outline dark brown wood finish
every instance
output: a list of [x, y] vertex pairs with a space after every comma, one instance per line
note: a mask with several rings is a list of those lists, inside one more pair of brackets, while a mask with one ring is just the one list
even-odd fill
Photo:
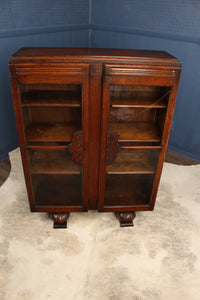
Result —
[[[173, 152], [167, 150], [165, 158], [165, 162], [171, 163], [173, 164], [189, 166], [190, 165], [198, 165], [198, 162], [195, 161], [183, 156]], [[5, 182], [8, 177], [10, 173], [11, 167], [10, 159], [6, 159], [0, 162], [0, 186]], [[65, 147], [61, 149], [61, 150], [65, 150]], [[36, 150], [41, 150], [37, 148]]]
[[[167, 150], [165, 158], [165, 162], [172, 163], [172, 164], [188, 166], [191, 165], [198, 165], [198, 162], [195, 161], [183, 156], [173, 152]], [[0, 186], [5, 182], [9, 175], [11, 168], [11, 166], [10, 159], [7, 159], [0, 162]], [[65, 150], [65, 148], [64, 148], [60, 150]], [[39, 150], [38, 148], [37, 150]]]
[[[104, 94], [102, 110], [101, 145], [100, 191], [99, 198], [99, 211], [106, 211], [131, 212], [137, 210], [150, 210], [154, 208], [156, 196], [157, 192], [167, 145], [175, 103], [180, 73], [180, 67], [173, 66], [149, 66], [115, 65], [107, 64], [105, 68]], [[126, 142], [129, 143], [128, 148], [130, 152], [124, 154], [120, 152], [116, 158], [115, 162], [105, 170], [105, 156], [103, 152], [106, 147], [105, 135], [109, 129], [118, 136], [118, 141], [123, 143], [122, 149], [126, 149]], [[148, 142], [151, 143], [151, 148], [154, 152], [160, 146], [160, 153], [157, 159], [150, 159], [146, 164], [147, 155], [135, 156], [134, 151], [138, 149], [138, 145], [133, 146], [135, 142], [140, 143], [139, 149], [147, 151], [148, 147]], [[145, 94], [145, 86], [162, 87], [166, 89], [165, 93], [157, 99], [154, 94]], [[152, 179], [146, 177], [146, 183], [130, 176], [126, 177], [126, 181], [122, 182], [122, 177], [113, 174], [146, 174], [154, 174]], [[134, 181], [139, 183], [134, 188], [139, 191], [139, 185], [144, 186], [150, 183], [146, 192], [147, 198], [141, 192], [136, 193], [126, 185], [129, 178], [131, 178], [130, 185], [134, 185]], [[144, 93], [140, 93], [141, 97], [135, 96], [129, 87], [130, 85], [144, 87]], [[116, 98], [111, 90], [113, 85], [123, 87]], [[157, 105], [159, 99], [164, 100], [161, 105]], [[114, 189], [117, 190], [115, 198], [114, 197]], [[116, 111], [111, 112], [114, 106]], [[123, 109], [128, 107], [128, 111]], [[157, 168], [153, 167], [156, 163]], [[152, 146], [155, 142], [155, 148]], [[130, 199], [128, 195], [132, 195]], [[154, 96], [154, 101], [151, 100]]]
[[62, 61], [63, 63], [63, 58], [67, 57], [71, 61], [80, 59], [81, 60], [86, 60], [87, 58], [91, 61], [95, 60], [100, 59], [104, 61], [111, 61], [116, 60], [117, 63], [120, 60], [126, 61], [133, 60], [145, 62], [154, 61], [163, 65], [172, 63], [173, 64], [180, 65], [177, 59], [168, 53], [164, 51], [138, 50], [122, 49], [118, 49], [80, 48], [50, 48], [41, 47], [37, 48], [22, 48], [14, 54], [10, 59], [16, 62], [27, 61], [37, 61], [41, 59], [44, 61], [46, 60], [49, 61]]
[[105, 182], [106, 166], [106, 147], [107, 141], [108, 121], [109, 116], [110, 98], [110, 85], [106, 82], [108, 81], [104, 80], [103, 87], [103, 94], [102, 111], [101, 132], [100, 156], [99, 186], [98, 205], [98, 207], [99, 211], [103, 211], [104, 199]]
[[133, 219], [134, 219], [136, 215], [135, 212], [127, 213], [116, 212], [115, 214], [117, 218], [118, 220], [119, 218], [120, 224], [121, 227], [126, 227], [133, 226]]
[[178, 90], [178, 87], [181, 70], [177, 69], [174, 78], [173, 85], [170, 96], [169, 97], [169, 102], [166, 117], [165, 124], [164, 126], [162, 140], [161, 144], [162, 148], [158, 162], [153, 189], [150, 202], [151, 204], [151, 209], [153, 209], [155, 204], [159, 183], [162, 171], [163, 165], [163, 161], [164, 163], [167, 147], [168, 142], [171, 126], [174, 111], [176, 98]]
[[100, 144], [100, 134], [101, 114], [101, 110], [102, 88], [102, 63], [96, 62], [90, 65], [90, 99], [89, 112], [90, 124], [89, 155], [89, 162], [90, 160], [89, 167], [89, 192], [88, 205], [88, 209], [97, 209], [98, 203], [97, 204], [98, 196], [98, 190], [99, 170], [99, 166]]
[[[65, 223], [64, 214], [75, 211], [84, 211], [97, 208], [101, 211], [108, 211], [119, 212], [127, 224], [125, 216], [135, 216], [134, 211], [153, 209], [167, 146], [175, 102], [181, 66], [179, 60], [165, 52], [159, 51], [149, 51], [106, 49], [39, 48], [23, 48], [11, 57], [9, 61], [12, 90], [21, 151], [26, 182], [31, 210], [36, 211], [51, 212], [54, 219], [58, 216]], [[106, 166], [107, 146], [107, 131], [113, 132], [117, 137], [119, 145], [119, 154], [115, 154], [113, 162]], [[83, 146], [79, 145], [78, 154], [81, 160], [73, 162], [69, 152], [75, 155], [76, 150], [73, 145], [72, 140], [73, 135], [82, 129], [83, 134]]]
[[50, 217], [54, 222], [54, 227], [55, 229], [62, 228], [67, 228], [67, 220], [69, 217], [70, 213], [50, 213], [49, 217], [50, 215]]
[[30, 210], [34, 212], [34, 200], [32, 184], [31, 180], [29, 167], [28, 162], [28, 156], [26, 150], [26, 139], [25, 134], [23, 128], [23, 120], [21, 106], [20, 93], [18, 85], [17, 76], [15, 68], [13, 64], [11, 64], [10, 67], [10, 77], [12, 92], [15, 115], [18, 133], [21, 155], [22, 159], [23, 167], [26, 183], [27, 190], [29, 199]]
[[[12, 88], [19, 138], [25, 176], [30, 203], [31, 211], [52, 211], [52, 207], [49, 207], [45, 201], [37, 201], [35, 200], [33, 183], [30, 176], [31, 172], [30, 165], [28, 159], [26, 148], [33, 149], [37, 149], [37, 144], [33, 144], [33, 148], [27, 143], [31, 142], [35, 143], [40, 142], [65, 142], [65, 149], [68, 148], [67, 142], [72, 140], [73, 133], [80, 129], [80, 125], [69, 124], [65, 123], [65, 119], [63, 115], [63, 108], [67, 105], [61, 106], [60, 101], [62, 90], [58, 92], [58, 96], [53, 98], [53, 106], [51, 99], [49, 105], [45, 104], [44, 114], [39, 111], [34, 113], [35, 108], [44, 106], [44, 97], [41, 102], [36, 96], [35, 106], [32, 101], [29, 106], [26, 100], [26, 105], [24, 105], [24, 98], [27, 99], [26, 94], [21, 96], [20, 92], [21, 85], [38, 85], [45, 84], [58, 86], [61, 84], [77, 84], [82, 86], [82, 126], [84, 134], [83, 138], [84, 142], [83, 155], [83, 173], [82, 194], [83, 202], [70, 203], [70, 209], [66, 206], [59, 204], [62, 208], [62, 212], [75, 211], [86, 211], [88, 206], [87, 204], [88, 198], [88, 164], [89, 124], [89, 85], [88, 83], [89, 65], [84, 63], [79, 65], [71, 64], [49, 64], [40, 62], [40, 64], [31, 64], [26, 63], [14, 64], [10, 63], [11, 79]], [[47, 148], [40, 145], [39, 150], [49, 150], [64, 149], [57, 146], [50, 146]], [[56, 97], [58, 106], [60, 106], [60, 114], [55, 112], [55, 105]], [[62, 123], [53, 121], [48, 124], [48, 120], [59, 118], [59, 122], [61, 117]], [[29, 123], [25, 124], [25, 116], [27, 119], [30, 115], [30, 120], [37, 120]], [[28, 108], [27, 117], [23, 113], [24, 106]], [[46, 96], [47, 100], [50, 92], [49, 90]], [[65, 94], [66, 101], [65, 103], [69, 102]], [[68, 172], [70, 169], [70, 164], [68, 164]], [[55, 96], [55, 91], [53, 91], [52, 96]], [[60, 212], [60, 207], [55, 211]], [[37, 96], [37, 92], [31, 94]], [[47, 190], [49, 184], [45, 184]], [[30, 112], [30, 107], [34, 108]], [[63, 174], [62, 169], [59, 174]], [[50, 192], [55, 192], [51, 188]], [[53, 110], [48, 109], [52, 106]], [[49, 183], [54, 184], [51, 180]], [[39, 98], [42, 96], [40, 92]], [[46, 119], [46, 123], [42, 122]], [[75, 96], [78, 94], [75, 91]], [[55, 163], [59, 160], [54, 160]], [[39, 193], [35, 191], [36, 195]], [[45, 202], [45, 208], [43, 204]]]

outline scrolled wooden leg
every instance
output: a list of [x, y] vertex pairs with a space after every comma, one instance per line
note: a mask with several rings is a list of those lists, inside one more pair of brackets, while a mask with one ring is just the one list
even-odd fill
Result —
[[134, 226], [133, 221], [133, 220], [136, 216], [136, 213], [134, 212], [116, 212], [115, 214], [117, 219], [120, 221], [120, 226], [123, 227]]
[[52, 226], [56, 229], [61, 228], [67, 228], [67, 220], [69, 217], [70, 213], [69, 212], [67, 213], [50, 213], [49, 216], [54, 222], [54, 226]]

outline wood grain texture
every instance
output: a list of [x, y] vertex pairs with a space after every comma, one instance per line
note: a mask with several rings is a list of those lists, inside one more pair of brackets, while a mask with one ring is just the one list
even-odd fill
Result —
[[39, 58], [43, 58], [47, 59], [51, 61], [58, 58], [65, 59], [68, 57], [69, 59], [76, 58], [76, 59], [81, 58], [85, 59], [88, 58], [92, 60], [98, 58], [104, 60], [115, 58], [119, 59], [127, 60], [128, 58], [135, 59], [141, 61], [153, 61], [159, 62], [161, 61], [169, 63], [169, 62], [175, 65], [180, 65], [180, 62], [173, 56], [163, 51], [136, 50], [122, 49], [102, 49], [98, 48], [98, 49], [93, 48], [87, 49], [89, 48], [55, 48], [22, 48], [18, 51], [11, 57], [10, 61], [29, 61], [33, 60], [38, 61]]
[[78, 126], [73, 125], [69, 124], [47, 124], [33, 123], [28, 126], [26, 130], [26, 134], [27, 140], [28, 142], [47, 141], [63, 141], [68, 142], [72, 140], [73, 133], [79, 130], [81, 128]]
[[73, 161], [78, 164], [82, 165], [83, 163], [83, 147], [84, 149], [83, 142], [83, 135], [84, 137], [83, 131], [78, 131], [73, 134], [72, 142], [68, 147], [68, 151], [72, 156]]
[[137, 97], [137, 98], [133, 96], [129, 93], [126, 94], [122, 97], [120, 92], [120, 95], [113, 95], [111, 99], [111, 103], [112, 107], [140, 107], [165, 108], [166, 106], [166, 102], [163, 100], [160, 101], [155, 99], [150, 93], [144, 97]]
[[28, 151], [30, 170], [31, 174], [80, 174], [81, 170], [80, 166], [73, 162], [72, 157], [66, 150], [64, 151], [49, 150], [51, 151], [43, 150], [38, 151]]
[[154, 174], [156, 165], [157, 163], [158, 155], [158, 151], [150, 151], [144, 150], [142, 151], [122, 151], [118, 153], [116, 158], [112, 164], [107, 166], [106, 169], [106, 173], [109, 174]]
[[117, 139], [117, 135], [114, 133], [110, 131], [107, 131], [106, 144], [106, 165], [109, 165], [113, 163], [114, 160], [115, 162], [116, 156], [120, 151], [120, 146]]
[[169, 89], [165, 90], [159, 89], [155, 87], [136, 86], [134, 89], [131, 89], [132, 86], [124, 86], [114, 85], [113, 87], [113, 91], [111, 91], [110, 100], [112, 108], [113, 107], [138, 107], [159, 108], [165, 108], [167, 105], [167, 96], [169, 95], [170, 91]]
[[20, 94], [17, 78], [15, 71], [15, 68], [11, 65], [9, 66], [10, 70], [10, 77], [12, 93], [16, 121], [19, 141], [22, 160], [25, 178], [28, 195], [29, 199], [29, 203], [31, 211], [34, 211], [35, 205], [32, 182], [31, 181], [30, 172], [28, 164], [28, 156], [26, 150], [26, 138], [24, 130], [24, 123], [22, 111], [20, 104], [21, 103]]
[[30, 106], [28, 107], [35, 106], [47, 106], [47, 107], [51, 106], [72, 107], [80, 107], [81, 103], [81, 94], [75, 91], [68, 91], [56, 90], [58, 91], [50, 90], [30, 90], [30, 91], [23, 93], [21, 98], [21, 102], [22, 106]]
[[152, 210], [154, 207], [160, 179], [164, 161], [166, 153], [167, 145], [169, 137], [170, 131], [175, 105], [176, 98], [178, 90], [179, 80], [181, 71], [177, 70], [175, 79], [174, 80], [173, 88], [172, 89], [169, 98], [169, 102], [166, 114], [165, 121], [164, 123], [163, 121], [163, 130], [162, 139], [161, 143], [162, 147], [159, 158], [156, 172], [155, 179], [151, 196], [151, 204]]
[[100, 131], [101, 117], [102, 95], [102, 77], [103, 67], [101, 63], [97, 62], [90, 65], [90, 94], [89, 113], [90, 117], [89, 130], [90, 141], [89, 142], [89, 190], [88, 209], [96, 209], [98, 205], [98, 194], [99, 174], [100, 144]]
[[109, 123], [109, 130], [115, 133], [118, 137], [118, 141], [121, 142], [139, 141], [140, 142], [159, 142], [161, 138], [160, 132], [159, 131], [153, 123], [137, 122], [133, 123]]
[[[23, 161], [32, 210], [62, 213], [73, 211], [84, 211], [97, 208], [101, 211], [129, 212], [153, 209], [166, 149], [175, 102], [181, 65], [179, 60], [165, 52], [132, 50], [53, 48], [23, 48], [10, 58], [10, 67], [20, 141]], [[73, 164], [68, 155], [64, 156], [64, 142], [68, 148], [74, 134], [78, 129], [83, 131], [83, 168], [77, 172], [78, 168]], [[108, 130], [115, 133], [122, 149], [110, 165], [106, 167], [107, 136]], [[81, 87], [81, 93], [77, 94], [75, 90], [64, 90], [64, 84], [70, 86], [74, 85]], [[27, 158], [27, 151], [36, 151], [36, 156], [30, 160], [30, 167]], [[20, 103], [22, 99], [22, 108]]]
[[[99, 207], [99, 211], [120, 211], [121, 205], [121, 211], [138, 210], [153, 209], [160, 176], [163, 164], [167, 141], [171, 123], [177, 89], [177, 85], [180, 73], [180, 64], [177, 68], [171, 65], [167, 66], [158, 64], [153, 67], [145, 61], [145, 67], [141, 64], [132, 65], [106, 64], [103, 102], [102, 113], [102, 130], [100, 134], [105, 135], [106, 130], [110, 130], [118, 136], [118, 141], [123, 143], [124, 150], [126, 141], [128, 143], [129, 151], [127, 155], [128, 159], [120, 157], [121, 153], [119, 153], [113, 165], [109, 166], [109, 173], [104, 177], [105, 169], [103, 165], [105, 162], [104, 154], [101, 154], [100, 196]], [[131, 170], [131, 152], [134, 151], [134, 144], [137, 148], [140, 141], [140, 146], [146, 147], [148, 142], [153, 150], [153, 142], [156, 147], [161, 146], [161, 150], [159, 156], [157, 156], [156, 163], [152, 169], [150, 167], [153, 160], [145, 161], [144, 157], [141, 161], [138, 155], [137, 164], [133, 161], [140, 176], [147, 176], [148, 172], [151, 179], [143, 182], [144, 178], [133, 178], [134, 174], [130, 174]], [[131, 102], [129, 96], [127, 97], [128, 101], [127, 106], [113, 108], [112, 106], [115, 100], [113, 96], [115, 89], [113, 86], [122, 86], [119, 90], [118, 100], [117, 105], [122, 98], [122, 103], [126, 101], [126, 92], [130, 92], [130, 85], [144, 86], [144, 92], [141, 93], [140, 102], [137, 107], [139, 100], [135, 100], [135, 104], [132, 108], [128, 106]], [[165, 89], [162, 100], [165, 100], [165, 106], [152, 108], [152, 97], [158, 99], [152, 91], [150, 97], [145, 99], [147, 86], [156, 87], [155, 92], [158, 87]], [[148, 100], [151, 107], [145, 106]], [[104, 149], [104, 139], [102, 136], [102, 144]], [[140, 175], [146, 170], [146, 175]], [[122, 172], [127, 170], [127, 174]], [[145, 109], [141, 108], [143, 104]], [[126, 181], [122, 180], [126, 177]], [[132, 146], [129, 145], [132, 141]], [[117, 190], [116, 194], [113, 192]], [[153, 168], [155, 173], [152, 172]]]
[[169, 78], [175, 76], [175, 73], [173, 69], [159, 69], [153, 68], [155, 69], [136, 67], [138, 66], [132, 65], [133, 66], [127, 65], [106, 65], [105, 68], [105, 75], [110, 76], [132, 76], [141, 77], [139, 76], [148, 77], [159, 77], [157, 76]]
[[[166, 162], [179, 165], [186, 165], [190, 166], [191, 165], [195, 165], [199, 164], [199, 163], [186, 157], [175, 153], [171, 151], [167, 150], [165, 160]], [[8, 177], [10, 173], [11, 167], [9, 158], [0, 162], [0, 186], [3, 184]], [[60, 149], [63, 150], [63, 148]], [[41, 148], [40, 149], [41, 151]]]

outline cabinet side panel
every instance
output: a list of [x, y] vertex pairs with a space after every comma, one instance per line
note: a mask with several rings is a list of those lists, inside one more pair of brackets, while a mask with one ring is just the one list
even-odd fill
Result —
[[32, 185], [30, 175], [28, 164], [28, 159], [26, 151], [25, 132], [24, 134], [23, 120], [21, 108], [20, 103], [20, 97], [17, 79], [15, 75], [15, 70], [14, 66], [10, 66], [10, 77], [12, 92], [13, 101], [14, 105], [15, 115], [17, 127], [19, 141], [20, 145], [20, 149], [22, 158], [23, 167], [26, 183], [27, 190], [28, 194], [30, 207], [31, 211], [35, 211], [35, 207], [33, 193]]
[[155, 204], [156, 197], [159, 185], [161, 175], [166, 153], [169, 137], [173, 116], [175, 105], [178, 88], [181, 70], [177, 70], [175, 78], [173, 82], [173, 85], [169, 99], [169, 102], [166, 117], [165, 123], [163, 131], [162, 140], [161, 142], [162, 150], [160, 154], [157, 168], [156, 173], [151, 199], [150, 203], [151, 209], [153, 209]]

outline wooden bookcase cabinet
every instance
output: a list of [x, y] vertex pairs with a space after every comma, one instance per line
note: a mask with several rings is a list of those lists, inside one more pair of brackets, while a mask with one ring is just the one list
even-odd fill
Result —
[[9, 62], [12, 91], [21, 152], [31, 212], [48, 212], [54, 223], [54, 228], [66, 227], [70, 212], [79, 212], [97, 208], [99, 212], [115, 212], [121, 226], [132, 226], [136, 211], [153, 210], [166, 151], [181, 69], [180, 61], [166, 52], [153, 51], [98, 49], [41, 48], [22, 48], [10, 58]]

